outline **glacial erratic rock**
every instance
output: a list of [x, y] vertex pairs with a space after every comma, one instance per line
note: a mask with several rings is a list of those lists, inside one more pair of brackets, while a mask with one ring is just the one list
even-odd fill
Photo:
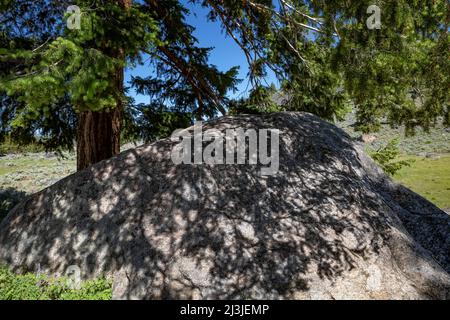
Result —
[[222, 131], [232, 128], [280, 129], [279, 170], [277, 174], [261, 176], [256, 165], [241, 165], [173, 164], [170, 153], [177, 142], [166, 139], [128, 151], [75, 174], [32, 196], [14, 208], [0, 226], [0, 261], [19, 271], [32, 271], [39, 267], [42, 272], [58, 275], [64, 274], [69, 266], [78, 265], [84, 279], [106, 275], [114, 278], [114, 299], [192, 298], [197, 299], [226, 298], [306, 299], [450, 299], [450, 216], [413, 192], [392, 182], [360, 149], [342, 130], [307, 113], [276, 113], [260, 116], [225, 117], [205, 124], [205, 129], [212, 128]]

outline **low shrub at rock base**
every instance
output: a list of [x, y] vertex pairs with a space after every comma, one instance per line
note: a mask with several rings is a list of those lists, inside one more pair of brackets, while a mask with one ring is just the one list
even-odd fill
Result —
[[37, 275], [30, 273], [22, 275], [17, 275], [12, 272], [6, 267], [0, 267], [0, 300], [111, 300], [112, 285], [112, 281], [102, 278], [81, 283], [80, 288], [76, 289], [72, 288], [67, 278], [53, 278], [43, 275]]

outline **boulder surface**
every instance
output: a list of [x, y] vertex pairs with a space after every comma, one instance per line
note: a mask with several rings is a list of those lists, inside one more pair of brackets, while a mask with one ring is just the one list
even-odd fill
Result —
[[204, 124], [204, 129], [213, 128], [222, 132], [232, 128], [280, 129], [279, 172], [273, 175], [261, 175], [258, 165], [173, 164], [170, 153], [178, 142], [168, 138], [131, 150], [79, 172], [32, 196], [14, 208], [0, 225], [0, 263], [6, 264], [18, 272], [39, 270], [52, 275], [62, 275], [77, 265], [84, 279], [105, 275], [114, 279], [113, 297], [117, 299], [239, 299], [450, 299], [450, 216], [420, 196], [390, 180], [347, 134], [333, 125], [307, 113], [275, 113], [261, 116], [247, 115], [224, 117]]

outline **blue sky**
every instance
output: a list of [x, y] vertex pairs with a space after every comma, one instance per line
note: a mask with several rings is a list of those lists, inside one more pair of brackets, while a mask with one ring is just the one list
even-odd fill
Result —
[[[187, 22], [196, 28], [194, 35], [199, 41], [200, 47], [214, 47], [210, 56], [210, 63], [216, 65], [220, 71], [225, 71], [234, 66], [240, 66], [239, 78], [244, 80], [238, 87], [238, 92], [229, 94], [230, 97], [235, 97], [246, 96], [248, 93], [248, 81], [247, 77], [248, 69], [248, 65], [245, 56], [241, 50], [231, 37], [222, 32], [219, 22], [213, 23], [207, 21], [206, 16], [208, 10], [186, 2], [185, 6], [192, 12], [187, 18]], [[151, 74], [151, 68], [147, 65], [139, 66], [134, 69], [126, 70], [126, 81], [130, 80], [131, 76], [140, 76], [145, 77]], [[149, 97], [136, 95], [133, 89], [129, 94], [134, 97], [138, 103], [149, 103]], [[273, 82], [277, 84], [276, 77], [270, 72], [266, 80], [269, 84]]]

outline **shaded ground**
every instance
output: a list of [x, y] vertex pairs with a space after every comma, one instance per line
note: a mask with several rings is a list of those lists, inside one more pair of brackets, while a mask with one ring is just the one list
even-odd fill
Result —
[[25, 198], [27, 194], [25, 192], [17, 190], [13, 188], [6, 188], [8, 189], [4, 189], [0, 190], [0, 222], [5, 216], [6, 218], [7, 213], [18, 203]]

